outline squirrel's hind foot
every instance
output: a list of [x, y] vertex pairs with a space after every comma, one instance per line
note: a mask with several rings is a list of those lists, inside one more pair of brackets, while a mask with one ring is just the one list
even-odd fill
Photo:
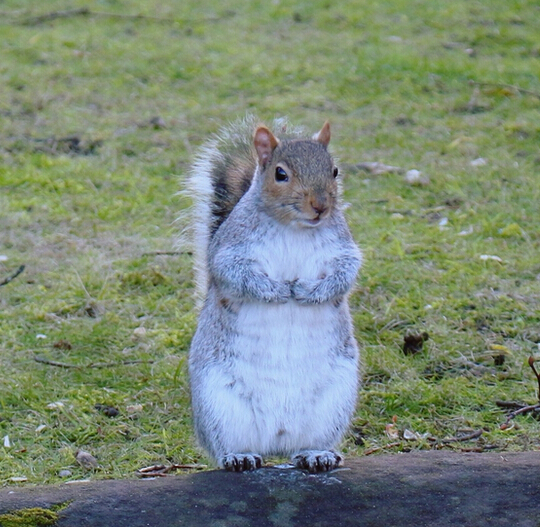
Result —
[[239, 472], [256, 470], [262, 467], [262, 458], [260, 455], [251, 453], [239, 453], [241, 454], [230, 453], [223, 457], [220, 464], [227, 471]]
[[312, 473], [323, 472], [328, 472], [343, 465], [343, 455], [333, 451], [306, 450], [298, 453], [292, 458], [292, 462], [296, 468], [307, 470]]

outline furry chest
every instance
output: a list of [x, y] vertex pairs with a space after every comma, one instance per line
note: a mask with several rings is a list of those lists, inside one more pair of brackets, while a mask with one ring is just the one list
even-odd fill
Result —
[[325, 237], [326, 232], [323, 227], [315, 229], [302, 229], [284, 228], [280, 226], [264, 238], [265, 242], [257, 246], [257, 259], [263, 270], [270, 278], [281, 281], [293, 281], [297, 279], [321, 279], [328, 271], [327, 266], [329, 241]]

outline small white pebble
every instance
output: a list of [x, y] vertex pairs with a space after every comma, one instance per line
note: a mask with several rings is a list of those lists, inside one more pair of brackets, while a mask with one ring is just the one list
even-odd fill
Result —
[[468, 229], [463, 230], [458, 233], [458, 236], [466, 236], [471, 234], [475, 231], [474, 230], [472, 225], [467, 228]]
[[138, 327], [134, 329], [133, 333], [133, 337], [137, 339], [141, 339], [145, 337], [147, 333], [147, 329], [144, 327]]
[[10, 478], [10, 481], [15, 482], [25, 482], [29, 479], [27, 477], [23, 476], [18, 476], [20, 477], [15, 476]]
[[46, 339], [47, 337], [46, 335], [42, 334], [37, 334], [36, 337], [36, 339]]
[[56, 401], [58, 402], [53, 402], [46, 405], [46, 408], [51, 409], [56, 409], [64, 407], [64, 403], [60, 401]]
[[47, 425], [43, 424], [40, 424], [35, 430], [36, 433], [38, 433], [42, 431], [46, 428], [47, 428]]
[[10, 440], [8, 435], [5, 435], [3, 439], [3, 444], [4, 448], [10, 448], [11, 446]]
[[414, 169], [412, 169], [407, 171], [404, 178], [406, 183], [410, 185], [417, 186], [421, 186], [428, 185], [430, 181], [428, 176], [423, 175], [421, 171]]
[[480, 158], [475, 159], [470, 162], [470, 165], [474, 167], [483, 166], [487, 165], [487, 161], [485, 159], [480, 157]]
[[482, 254], [484, 255], [480, 255], [480, 259], [485, 261], [489, 260], [493, 260], [498, 262], [502, 262], [502, 260], [500, 257], [493, 255], [492, 255]]
[[420, 438], [419, 434], [415, 432], [408, 429], [405, 429], [403, 432], [403, 437], [405, 440], [412, 441], [416, 441], [420, 439]]
[[64, 469], [65, 470], [61, 470], [58, 472], [58, 476], [63, 478], [68, 477], [72, 475], [72, 473], [70, 470]]
[[78, 450], [75, 455], [77, 461], [84, 469], [89, 470], [94, 469], [98, 467], [98, 462], [96, 458], [87, 452], [82, 450]]
[[447, 217], [442, 217], [438, 223], [439, 227], [443, 227], [447, 225], [448, 223], [448, 219]]

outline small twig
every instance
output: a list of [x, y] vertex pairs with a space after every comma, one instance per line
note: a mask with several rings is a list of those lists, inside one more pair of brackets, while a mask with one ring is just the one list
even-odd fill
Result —
[[43, 358], [44, 357], [34, 356], [34, 360], [37, 362], [48, 365], [68, 369], [68, 368], [79, 369], [93, 368], [97, 369], [117, 367], [118, 366], [138, 364], [152, 364], [156, 361], [152, 360], [129, 360], [117, 362], [101, 363], [91, 363], [87, 365], [79, 365], [55, 361]]
[[519, 415], [531, 412], [540, 412], [540, 403], [533, 405], [526, 405], [520, 407], [520, 408], [513, 411], [508, 414], [505, 422], [499, 426], [502, 431], [509, 427], [510, 421]]
[[482, 435], [483, 431], [482, 429], [478, 429], [468, 434], [448, 438], [436, 441], [442, 444], [447, 444], [455, 442], [463, 442], [479, 438]]
[[538, 393], [538, 399], [540, 403], [540, 375], [537, 371], [534, 365], [535, 359], [533, 356], [529, 356], [528, 363], [531, 368], [537, 379], [538, 385], [539, 386]]
[[377, 447], [373, 447], [364, 451], [364, 455], [367, 456], [384, 449], [390, 449], [401, 445], [403, 443], [399, 441], [395, 442], [393, 442], [383, 446]]
[[152, 360], [127, 360], [125, 361], [116, 362], [102, 363], [91, 363], [85, 367], [90, 368], [107, 368], [121, 366], [125, 365], [144, 364], [152, 364], [156, 361]]
[[192, 256], [193, 253], [190, 251], [151, 251], [153, 252], [148, 252], [142, 253], [142, 256], [170, 256], [185, 255]]
[[91, 11], [87, 8], [80, 8], [78, 9], [74, 9], [58, 11], [55, 11], [32, 17], [27, 18], [19, 22], [23, 25], [36, 25], [48, 21], [54, 20], [60, 18], [64, 18], [82, 15], [89, 15]]
[[82, 368], [82, 366], [65, 363], [56, 361], [49, 360], [38, 356], [34, 356], [34, 360], [37, 362], [57, 367], [64, 368]]
[[18, 276], [24, 271], [25, 267], [25, 265], [21, 265], [14, 274], [5, 279], [1, 282], [0, 281], [0, 286], [2, 286], [6, 285]]
[[96, 16], [112, 18], [133, 19], [145, 19], [164, 22], [173, 22], [175, 19], [137, 14], [133, 15], [116, 13], [92, 11], [88, 8], [81, 8], [79, 9], [75, 9], [49, 12], [42, 15], [27, 18], [19, 22], [23, 25], [35, 25], [60, 18], [65, 18], [77, 16]]
[[530, 412], [536, 411], [540, 411], [540, 403], [537, 403], [539, 404], [523, 406], [520, 408], [510, 413], [507, 417], [507, 422], [508, 422], [516, 416]]
[[404, 216], [409, 216], [414, 215], [414, 211], [410, 209], [385, 209], [385, 213], [386, 212], [390, 214], [400, 214]]
[[174, 464], [170, 465], [155, 465], [138, 469], [136, 472], [137, 476], [142, 478], [159, 477], [165, 477], [171, 472], [177, 470], [201, 470], [207, 468], [207, 465], [197, 464]]
[[518, 409], [523, 408], [524, 405], [520, 403], [513, 401], [502, 401], [498, 400], [494, 402], [498, 407], [502, 408], [513, 409]]
[[88, 10], [88, 14], [92, 16], [106, 17], [108, 18], [131, 19], [139, 19], [156, 21], [163, 22], [173, 22], [176, 20], [174, 18], [160, 17], [148, 15], [138, 14], [130, 15], [132, 14], [126, 14], [96, 11]]
[[539, 402], [533, 405], [526, 405], [514, 402], [496, 401], [497, 406], [504, 408], [514, 408], [514, 410], [507, 415], [506, 420], [500, 427], [503, 430], [507, 429], [511, 420], [519, 415], [531, 412], [536, 412], [540, 413], [540, 375], [534, 365], [536, 360], [533, 356], [529, 356], [528, 363], [532, 370], [537, 380], [539, 388], [538, 389], [538, 398]]
[[470, 80], [470, 84], [481, 87], [493, 87], [510, 89], [510, 90], [540, 98], [540, 93], [525, 89], [519, 87], [514, 85], [502, 83], [480, 82]]
[[[64, 10], [54, 11], [40, 15], [26, 18], [18, 21], [21, 25], [35, 25], [61, 18], [65, 18], [79, 16], [88, 16], [135, 20], [146, 20], [169, 23], [176, 23], [178, 19], [171, 17], [161, 17], [139, 14], [130, 14], [95, 11], [85, 7], [84, 8]], [[200, 22], [218, 22], [235, 15], [234, 11], [228, 10], [220, 16], [210, 17], [203, 18]], [[184, 19], [183, 22], [191, 22]]]

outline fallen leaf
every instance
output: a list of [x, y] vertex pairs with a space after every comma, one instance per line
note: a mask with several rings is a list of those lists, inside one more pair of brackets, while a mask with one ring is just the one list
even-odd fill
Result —
[[522, 228], [516, 223], [512, 223], [503, 228], [499, 230], [499, 234], [504, 237], [522, 237], [524, 236], [524, 232]]
[[423, 350], [423, 343], [429, 340], [429, 335], [427, 332], [423, 332], [420, 334], [408, 334], [404, 336], [403, 351], [404, 355], [413, 355]]
[[394, 440], [399, 438], [399, 431], [395, 423], [389, 423], [391, 424], [387, 424], [385, 428], [385, 432], [386, 434], [389, 439], [394, 439]]
[[505, 345], [491, 344], [490, 346], [490, 350], [498, 351], [508, 355], [511, 355], [511, 352], [508, 347], [504, 346]]
[[69, 341], [62, 339], [53, 344], [53, 347], [57, 349], [67, 350], [71, 350], [73, 348], [72, 344]]

